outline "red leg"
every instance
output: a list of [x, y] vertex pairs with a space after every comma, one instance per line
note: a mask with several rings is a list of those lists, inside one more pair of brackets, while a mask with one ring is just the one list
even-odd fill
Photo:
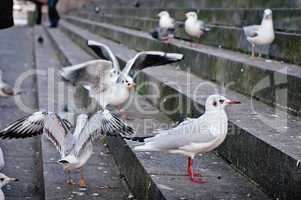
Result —
[[193, 158], [192, 160], [189, 156], [188, 161], [188, 167], [187, 165], [188, 176], [190, 176], [192, 182], [201, 184], [204, 183], [206, 182], [204, 181], [200, 178], [198, 178], [194, 177], [199, 175], [197, 173], [196, 175], [193, 171]]

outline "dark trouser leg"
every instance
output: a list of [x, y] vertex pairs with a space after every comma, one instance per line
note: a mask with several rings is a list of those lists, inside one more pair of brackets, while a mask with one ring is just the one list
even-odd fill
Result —
[[36, 10], [37, 8], [36, 12], [37, 12], [36, 24], [41, 24], [42, 18], [42, 4], [40, 3], [36, 3]]
[[56, 27], [60, 18], [58, 13], [56, 9], [56, 6], [58, 2], [58, 0], [48, 0], [48, 10], [50, 23], [51, 27]]

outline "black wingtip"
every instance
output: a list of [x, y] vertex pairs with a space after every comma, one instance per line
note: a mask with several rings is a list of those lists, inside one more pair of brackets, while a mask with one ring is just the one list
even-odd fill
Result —
[[145, 142], [145, 139], [147, 139], [155, 136], [149, 136], [141, 137], [137, 136], [135, 137], [123, 137], [123, 139], [134, 141], [139, 142]]

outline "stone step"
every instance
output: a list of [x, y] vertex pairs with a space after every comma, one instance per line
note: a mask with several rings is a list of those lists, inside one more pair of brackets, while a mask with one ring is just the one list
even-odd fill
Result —
[[[240, 53], [204, 45], [200, 45], [196, 48], [191, 46], [190, 43], [180, 40], [175, 39], [170, 45], [163, 44], [156, 40], [152, 39], [150, 35], [144, 32], [134, 30], [109, 24], [96, 22], [89, 20], [68, 16], [66, 20], [81, 27], [92, 31], [102, 36], [140, 51], [145, 50], [163, 50], [173, 52], [179, 52], [184, 54], [186, 59], [178, 64], [183, 69], [189, 69], [193, 73], [205, 79], [211, 80], [226, 85], [239, 92], [257, 98], [266, 103], [291, 112], [295, 114], [299, 115], [301, 110], [300, 95], [301, 68], [299, 66], [279, 62], [272, 60], [265, 60], [261, 58], [254, 59], [247, 55]], [[287, 93], [283, 93], [279, 86], [287, 91]]]
[[[116, 161], [119, 165], [121, 171], [125, 176], [130, 187], [134, 193], [137, 199], [211, 199], [220, 198], [229, 199], [233, 198], [244, 199], [268, 199], [266, 195], [264, 194], [244, 177], [239, 174], [217, 155], [213, 153], [209, 153], [201, 157], [197, 157], [196, 162], [198, 163], [197, 167], [209, 183], [205, 185], [193, 185], [185, 175], [185, 160], [182, 156], [172, 155], [166, 155], [159, 153], [135, 153], [131, 147], [132, 144], [117, 138], [107, 138], [109, 147]], [[133, 103], [126, 107], [126, 111], [129, 116], [129, 123], [136, 128], [137, 135], [147, 135], [151, 134], [153, 128], [157, 128], [163, 125], [172, 124], [170, 119], [147, 102], [144, 96], [135, 95], [133, 102], [140, 104], [136, 107]], [[76, 41], [80, 46], [89, 39], [97, 40], [110, 46], [123, 64], [135, 55], [135, 51], [131, 50], [126, 47], [90, 33], [85, 30], [72, 26], [72, 30], [67, 31], [67, 27], [64, 28], [66, 35]], [[65, 26], [66, 22], [61, 25]], [[146, 111], [152, 111], [151, 113]], [[142, 108], [143, 110], [137, 109]]]
[[[66, 181], [68, 177], [64, 172], [62, 168], [57, 162], [59, 155], [57, 151], [54, 147], [47, 139], [43, 137], [42, 142], [44, 183], [45, 189], [45, 200], [62, 199], [89, 199], [93, 200], [102, 199], [111, 200], [120, 199], [126, 199], [129, 193], [128, 189], [122, 182], [118, 171], [110, 153], [103, 143], [98, 140], [94, 143], [94, 153], [84, 168], [85, 177], [88, 185], [87, 189], [80, 189], [78, 185], [68, 185]], [[35, 49], [36, 51], [36, 61], [38, 73], [39, 101], [40, 109], [48, 110], [63, 114], [73, 123], [76, 113], [68, 106], [69, 113], [64, 113], [65, 105], [73, 104], [73, 95], [67, 97], [67, 94], [73, 93], [74, 88], [70, 88], [71, 86], [64, 84], [58, 77], [54, 79], [52, 78], [62, 66], [72, 64], [69, 62], [79, 63], [84, 61], [91, 60], [92, 57], [75, 45], [57, 29], [47, 29], [47, 34], [42, 27], [36, 28], [36, 41], [38, 36], [42, 36], [44, 40], [43, 44], [36, 42]], [[79, 171], [70, 173], [76, 182], [79, 180]], [[51, 39], [47, 38], [51, 35]], [[64, 54], [60, 53], [64, 50]]]
[[301, 4], [300, 0], [289, 1], [275, 0], [268, 0], [264, 1], [260, 0], [247, 0], [243, 1], [227, 0], [222, 1], [216, 0], [172, 0], [174, 1], [166, 0], [134, 0], [136, 1], [128, 0], [117, 0], [113, 3], [109, 0], [98, 0], [94, 2], [104, 8], [136, 7], [138, 2], [140, 8], [160, 8], [164, 9], [169, 8], [189, 8], [193, 9], [198, 8], [268, 8], [266, 7], [275, 8], [300, 8]]
[[[295, 64], [301, 64], [301, 59], [298, 52], [301, 51], [301, 34], [296, 33], [276, 32], [276, 38], [274, 42], [270, 45], [260, 46], [256, 47], [256, 52], [264, 57]], [[203, 44], [217, 47], [246, 53], [251, 55], [251, 44], [247, 41], [244, 33], [242, 28], [226, 26], [210, 25], [211, 30], [208, 34], [204, 35], [200, 41], [201, 44]], [[154, 30], [158, 23], [158, 20], [145, 18], [124, 16], [108, 15], [101, 15], [89, 12], [90, 11], [82, 11], [77, 13], [73, 16], [81, 16], [81, 18], [88, 19], [95, 21], [112, 24], [145, 32], [150, 32]], [[184, 28], [177, 28], [175, 35], [178, 39], [191, 40], [191, 38], [185, 33]], [[184, 23], [182, 22], [178, 22], [179, 25]]]
[[[301, 143], [299, 132], [301, 125], [299, 118], [294, 117], [276, 109], [276, 110], [258, 101], [242, 95], [230, 89], [209, 81], [204, 80], [188, 72], [183, 71], [171, 66], [164, 66], [145, 70], [139, 77], [139, 83], [149, 82], [153, 83], [159, 87], [160, 95], [156, 94], [156, 90], [145, 86], [138, 87], [138, 93], [147, 95], [146, 98], [154, 105], [176, 111], [171, 113], [165, 113], [173, 119], [177, 120], [186, 116], [190, 117], [200, 115], [204, 108], [204, 102], [206, 97], [213, 92], [224, 92], [228, 98], [241, 100], [243, 104], [236, 108], [230, 108], [229, 122], [230, 122], [229, 134], [226, 140], [216, 151], [230, 162], [236, 168], [256, 182], [268, 192], [272, 197], [282, 199], [294, 199], [298, 197], [300, 189], [300, 170], [298, 165], [298, 161], [301, 157], [300, 153]], [[129, 55], [133, 56], [133, 50], [122, 47], [122, 52], [120, 49], [120, 44], [107, 43], [107, 39], [104, 39], [88, 31], [63, 21], [61, 25], [62, 30], [76, 42], [81, 44], [84, 40], [93, 39], [105, 43], [110, 46], [117, 57], [125, 62], [129, 59], [124, 56], [127, 51]], [[126, 161], [122, 161], [120, 165], [126, 167]], [[112, 36], [117, 32], [111, 32]], [[134, 162], [131, 158], [128, 162]], [[100, 30], [94, 29], [95, 33]], [[131, 178], [136, 182], [135, 178]]]
[[[261, 22], [263, 13], [265, 8], [203, 8], [193, 8], [194, 11], [198, 12], [198, 17], [202, 20], [209, 24], [216, 25], [228, 26], [241, 27], [254, 24], [258, 24]], [[273, 10], [273, 21], [275, 30], [285, 32], [300, 33], [301, 29], [300, 24], [301, 11], [300, 8], [277, 8]], [[146, 18], [151, 19], [158, 20], [157, 12], [158, 14], [163, 8], [104, 8], [97, 14], [102, 15], [110, 15], [124, 17], [133, 17]], [[170, 8], [166, 9], [175, 20], [180, 21], [185, 21], [186, 19], [185, 14], [193, 9], [186, 8], [182, 8], [174, 9]], [[81, 9], [74, 12], [86, 11], [90, 13], [95, 13], [95, 8], [99, 6], [93, 4], [89, 4], [85, 9]]]
[[[23, 117], [36, 110], [38, 106], [35, 79], [31, 72], [35, 71], [33, 51], [33, 38], [34, 33], [32, 28], [26, 27], [15, 27], [0, 31], [0, 68], [3, 73], [3, 80], [7, 83], [14, 87], [21, 86], [17, 91], [27, 91], [15, 97], [1, 97], [0, 106], [1, 113], [0, 120], [1, 129], [9, 123]], [[44, 194], [43, 180], [41, 180], [42, 173], [41, 146], [40, 137], [30, 138], [24, 140], [0, 140], [0, 146], [4, 155], [5, 165], [1, 172], [10, 177], [15, 177], [19, 179], [19, 182], [13, 182], [2, 188], [6, 200], [25, 200], [23, 199], [40, 200], [43, 198]]]

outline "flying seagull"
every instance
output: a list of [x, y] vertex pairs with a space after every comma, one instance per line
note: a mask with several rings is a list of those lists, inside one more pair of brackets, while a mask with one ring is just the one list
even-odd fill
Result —
[[56, 113], [50, 112], [41, 114], [41, 112], [35, 113], [27, 117], [21, 119], [9, 125], [0, 132], [0, 138], [24, 138], [42, 134], [54, 145], [60, 154], [61, 159], [57, 162], [63, 166], [64, 170], [68, 172], [69, 176], [67, 183], [73, 183], [72, 179], [70, 179], [70, 171], [77, 169], [80, 169], [80, 176], [79, 187], [86, 187], [86, 182], [83, 173], [83, 166], [91, 156], [93, 151], [93, 146], [92, 144], [95, 139], [101, 136], [114, 136], [129, 137], [129, 135], [133, 134], [133, 129], [114, 114], [107, 110], [95, 113], [88, 121], [88, 117], [86, 114], [82, 114], [77, 117], [77, 122], [74, 131], [72, 131], [70, 123], [65, 120], [60, 118]]
[[195, 177], [195, 174], [193, 170], [193, 160], [195, 155], [212, 151], [222, 143], [226, 137], [228, 125], [228, 118], [224, 109], [227, 105], [240, 103], [237, 101], [232, 101], [220, 95], [212, 95], [207, 98], [205, 106], [205, 113], [201, 116], [199, 118], [191, 119], [184, 121], [174, 128], [166, 130], [157, 130], [158, 134], [153, 137], [145, 139], [145, 144], [135, 147], [135, 150], [140, 151], [160, 151], [188, 156], [188, 165], [187, 170], [192, 182], [203, 183], [204, 181]]
[[176, 26], [175, 20], [173, 19], [167, 11], [161, 11], [158, 15], [160, 19], [159, 20], [159, 24], [151, 34], [153, 38], [158, 39], [163, 42], [166, 43], [170, 43], [173, 38], [174, 38], [174, 34]]
[[9, 177], [2, 173], [0, 173], [0, 200], [5, 200], [5, 196], [2, 190], [2, 187], [12, 182], [18, 181], [18, 179]]
[[[146, 51], [136, 54], [135, 57], [127, 62], [123, 70], [120, 70], [119, 62], [110, 49], [110, 48], [103, 44], [95, 41], [88, 41], [88, 45], [102, 60], [90, 61], [77, 65], [63, 68], [61, 75], [64, 79], [71, 80], [85, 86], [89, 91], [91, 97], [97, 100], [97, 101], [104, 110], [108, 104], [109, 105], [118, 106], [125, 102], [129, 97], [130, 91], [135, 85], [134, 79], [136, 71], [144, 69], [148, 67], [162, 65], [177, 62], [183, 59], [183, 55], [175, 53], [168, 53], [157, 51]], [[85, 76], [81, 73], [84, 69], [90, 76]]]
[[263, 18], [261, 24], [262, 25], [255, 25], [243, 27], [244, 32], [248, 41], [252, 44], [252, 57], [256, 56], [255, 55], [255, 46], [258, 45], [267, 45], [271, 44], [274, 40], [275, 39], [275, 35], [273, 26], [272, 11], [271, 9], [265, 9], [264, 12]]
[[[206, 27], [205, 23], [203, 21], [199, 20], [196, 12], [190, 12], [186, 13], [186, 18], [187, 18], [185, 22], [185, 32], [192, 38], [192, 42], [196, 37], [199, 43], [200, 38], [206, 33], [204, 32], [210, 31], [210, 29]], [[191, 44], [192, 46], [192, 43]]]

